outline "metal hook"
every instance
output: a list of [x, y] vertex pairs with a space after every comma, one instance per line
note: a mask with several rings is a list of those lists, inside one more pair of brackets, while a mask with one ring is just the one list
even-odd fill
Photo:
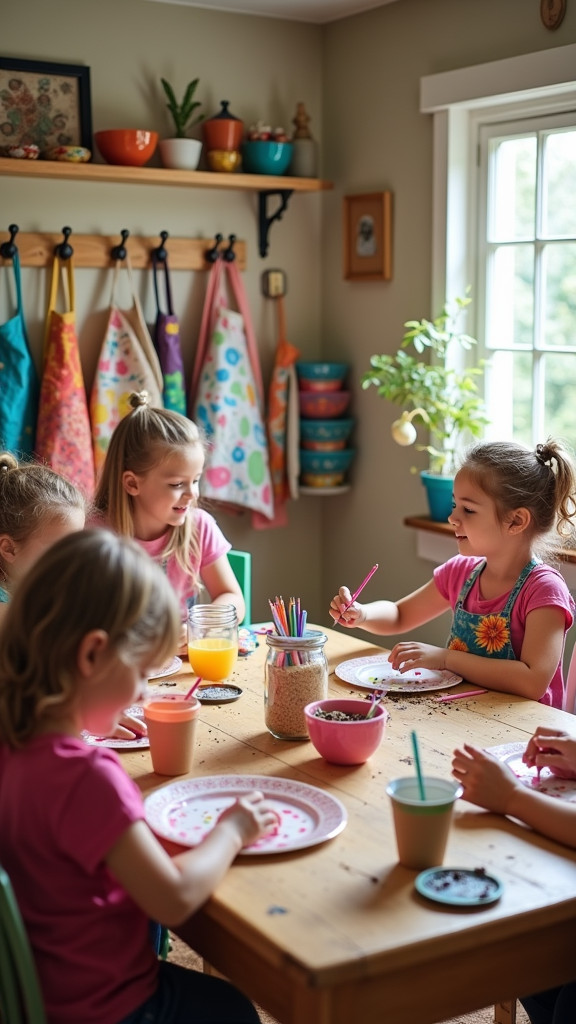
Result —
[[13, 259], [17, 252], [17, 247], [14, 242], [14, 240], [19, 230], [18, 224], [11, 224], [8, 229], [10, 234], [10, 240], [0, 244], [0, 256], [4, 259]]
[[220, 255], [218, 249], [223, 239], [223, 235], [219, 233], [215, 235], [215, 243], [213, 247], [205, 251], [205, 258], [207, 262], [214, 263], [217, 261]]
[[153, 255], [156, 260], [160, 262], [166, 262], [168, 255], [167, 251], [165, 247], [165, 243], [170, 234], [166, 231], [160, 231], [161, 244], [159, 246], [153, 249]]
[[114, 260], [125, 260], [127, 256], [126, 242], [130, 233], [128, 229], [121, 229], [121, 236], [122, 242], [112, 247], [111, 252], [111, 258]]
[[54, 251], [54, 255], [58, 256], [63, 260], [67, 260], [72, 256], [74, 251], [71, 245], [68, 244], [68, 239], [72, 232], [71, 227], [63, 227], [62, 232], [64, 237], [63, 241], [55, 246]]
[[224, 260], [228, 262], [233, 262], [237, 256], [233, 250], [234, 245], [236, 241], [236, 234], [231, 234], [228, 236], [229, 244], [225, 251], [224, 249], [223, 256]]

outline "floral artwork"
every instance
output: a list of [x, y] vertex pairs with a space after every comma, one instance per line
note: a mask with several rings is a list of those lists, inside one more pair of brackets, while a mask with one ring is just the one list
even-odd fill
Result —
[[0, 58], [0, 146], [4, 154], [8, 147], [18, 144], [26, 145], [35, 144], [42, 154], [58, 146], [81, 145], [90, 145], [89, 83], [89, 68], [11, 60]]

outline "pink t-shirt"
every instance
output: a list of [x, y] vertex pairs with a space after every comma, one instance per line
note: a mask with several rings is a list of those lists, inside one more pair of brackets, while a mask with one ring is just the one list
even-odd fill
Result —
[[106, 869], [104, 857], [130, 824], [144, 817], [142, 798], [136, 784], [126, 775], [114, 751], [91, 747], [78, 738], [46, 734], [33, 739], [20, 751], [3, 751], [0, 762], [0, 860], [10, 877], [32, 946], [50, 1024], [116, 1024], [152, 996], [157, 986], [158, 962], [149, 937], [149, 920]]
[[[197, 533], [200, 557], [194, 568], [201, 577], [203, 568], [211, 564], [231, 549], [231, 545], [226, 539], [213, 517], [203, 509], [195, 509], [194, 514], [194, 526]], [[165, 563], [166, 574], [179, 600], [182, 618], [185, 622], [187, 615], [187, 600], [195, 595], [196, 591], [189, 574], [180, 567], [173, 555]], [[162, 553], [168, 541], [168, 532], [157, 539], [148, 542], [135, 538], [139, 544], [156, 562], [163, 565]]]
[[[573, 623], [575, 606], [571, 595], [561, 574], [551, 567], [542, 562], [531, 571], [512, 608], [511, 621], [511, 642], [516, 658], [520, 659], [525, 630], [526, 618], [531, 611], [543, 607], [551, 606], [563, 609], [565, 616], [565, 634]], [[450, 604], [453, 609], [464, 584], [473, 570], [484, 559], [457, 555], [434, 570], [434, 580], [440, 593]], [[465, 611], [485, 615], [502, 611], [508, 598], [510, 591], [494, 599], [488, 600], [481, 599], [478, 578], [473, 585], [464, 604]], [[539, 702], [562, 709], [563, 688], [562, 660], [560, 660], [548, 689]]]

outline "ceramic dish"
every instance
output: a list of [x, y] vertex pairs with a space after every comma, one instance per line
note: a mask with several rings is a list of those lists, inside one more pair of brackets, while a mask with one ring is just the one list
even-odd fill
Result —
[[414, 693], [434, 690], [447, 689], [456, 685], [462, 681], [461, 677], [445, 670], [435, 670], [421, 669], [409, 671], [405, 673], [392, 669], [386, 654], [353, 659], [340, 663], [336, 668], [335, 673], [340, 680], [368, 689], [385, 689], [391, 692]]
[[316, 787], [290, 779], [265, 776], [224, 775], [187, 779], [171, 783], [154, 791], [145, 799], [145, 814], [149, 825], [158, 835], [184, 846], [196, 846], [212, 828], [221, 812], [239, 796], [258, 789], [271, 804], [278, 817], [278, 827], [255, 843], [242, 849], [242, 853], [248, 855], [264, 855], [298, 850], [313, 846], [332, 838], [344, 829], [348, 815], [343, 804], [333, 796]]
[[65, 145], [51, 148], [46, 155], [49, 160], [61, 162], [66, 162], [81, 163], [88, 162], [91, 158], [91, 151], [87, 148], [79, 146], [68, 146]]
[[422, 895], [437, 902], [462, 907], [476, 907], [490, 904], [498, 900], [502, 894], [503, 888], [502, 883], [496, 878], [485, 873], [483, 869], [472, 870], [459, 868], [432, 868], [420, 873], [415, 880], [415, 888]]
[[200, 703], [205, 704], [220, 704], [232, 702], [238, 699], [242, 695], [243, 691], [240, 687], [233, 685], [214, 685], [199, 686], [195, 694]]

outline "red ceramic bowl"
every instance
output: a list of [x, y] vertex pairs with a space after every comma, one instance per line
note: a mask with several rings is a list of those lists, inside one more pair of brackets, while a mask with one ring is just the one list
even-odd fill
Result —
[[343, 415], [348, 407], [350, 399], [350, 391], [319, 392], [313, 391], [299, 391], [299, 397], [300, 413], [302, 417], [316, 419], [328, 419]]
[[158, 142], [158, 133], [154, 131], [131, 129], [114, 129], [95, 132], [94, 136], [100, 152], [106, 162], [113, 165], [136, 166], [142, 166], [148, 162], [154, 153]]
[[[372, 720], [365, 717], [370, 709], [370, 701], [350, 698], [328, 698], [305, 705], [304, 711], [309, 737], [318, 753], [328, 761], [335, 764], [349, 765], [362, 764], [376, 751], [383, 737], [389, 713], [379, 704]], [[357, 721], [332, 721], [316, 717], [315, 712], [319, 708], [328, 711], [338, 711], [363, 714], [363, 718]]]

